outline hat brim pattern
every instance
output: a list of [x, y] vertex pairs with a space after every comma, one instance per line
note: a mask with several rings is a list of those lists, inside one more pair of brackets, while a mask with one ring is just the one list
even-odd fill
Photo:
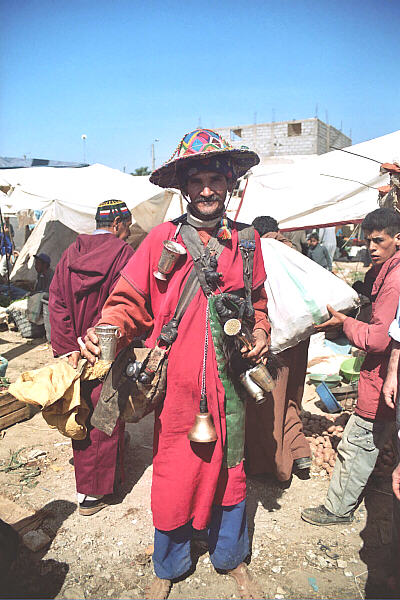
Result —
[[178, 176], [178, 171], [184, 163], [197, 162], [201, 160], [209, 158], [213, 156], [225, 156], [231, 160], [234, 164], [236, 177], [239, 178], [245, 174], [249, 169], [258, 164], [260, 160], [258, 155], [253, 151], [246, 149], [226, 149], [197, 153], [176, 158], [166, 163], [154, 171], [150, 177], [150, 182], [164, 188], [173, 188], [180, 189], [181, 183]]

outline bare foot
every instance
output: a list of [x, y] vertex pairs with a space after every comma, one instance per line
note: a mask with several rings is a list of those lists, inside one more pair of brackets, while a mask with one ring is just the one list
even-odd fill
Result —
[[264, 594], [253, 580], [247, 567], [245, 563], [240, 563], [236, 568], [226, 573], [234, 579], [238, 587], [239, 597], [244, 600], [261, 600], [265, 598]]
[[150, 586], [146, 590], [146, 600], [167, 600], [171, 586], [171, 581], [166, 579], [161, 579], [155, 576]]

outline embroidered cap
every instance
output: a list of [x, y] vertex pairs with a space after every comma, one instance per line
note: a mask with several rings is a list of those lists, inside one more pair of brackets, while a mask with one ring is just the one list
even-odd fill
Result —
[[108, 222], [113, 222], [116, 217], [120, 217], [124, 221], [131, 219], [131, 213], [128, 208], [125, 202], [119, 200], [111, 199], [103, 202], [98, 206], [96, 214], [96, 221], [105, 223]]

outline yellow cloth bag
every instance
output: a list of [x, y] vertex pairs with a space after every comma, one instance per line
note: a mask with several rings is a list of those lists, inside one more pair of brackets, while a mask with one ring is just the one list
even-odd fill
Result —
[[20, 375], [16, 382], [10, 385], [9, 392], [20, 401], [41, 407], [43, 417], [50, 427], [56, 428], [65, 436], [77, 440], [83, 440], [87, 434], [86, 422], [90, 411], [88, 405], [81, 396], [80, 389], [80, 380], [96, 379], [104, 376], [111, 364], [99, 361], [92, 367], [84, 360], [80, 361], [76, 370], [66, 361], [62, 360], [56, 363], [34, 370], [25, 372]]

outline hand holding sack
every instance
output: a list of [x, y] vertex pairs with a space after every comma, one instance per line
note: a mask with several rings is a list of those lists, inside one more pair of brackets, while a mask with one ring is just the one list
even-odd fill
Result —
[[319, 324], [329, 319], [327, 304], [331, 305], [335, 310], [346, 313], [355, 308], [359, 305], [358, 294], [345, 282], [295, 250], [273, 239], [261, 238], [261, 245], [267, 278], [265, 284], [268, 300], [268, 313], [271, 324], [271, 351], [280, 352], [306, 339], [315, 332], [314, 325]]

